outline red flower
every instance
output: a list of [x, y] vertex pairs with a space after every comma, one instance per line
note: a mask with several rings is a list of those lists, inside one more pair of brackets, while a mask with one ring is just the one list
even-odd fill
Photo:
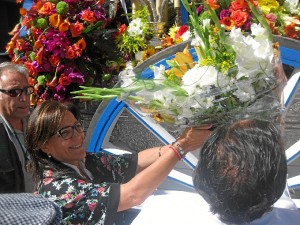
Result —
[[49, 59], [49, 61], [53, 67], [56, 67], [58, 64], [60, 60], [60, 57], [56, 55], [51, 55]]
[[285, 33], [287, 37], [291, 38], [296, 39], [300, 37], [300, 32], [298, 31], [296, 31], [295, 26], [295, 24], [291, 24], [287, 26], [286, 27], [284, 30]]
[[175, 36], [175, 39], [179, 39], [188, 29], [189, 28], [185, 25], [182, 25], [179, 29]]
[[248, 13], [240, 10], [239, 10], [232, 12], [231, 17], [234, 22], [236, 27], [238, 28], [243, 26], [247, 20], [247, 19], [249, 15]]
[[96, 21], [96, 19], [94, 15], [94, 12], [89, 9], [88, 9], [86, 10], [85, 10], [82, 12], [81, 19], [87, 22], [92, 23]]

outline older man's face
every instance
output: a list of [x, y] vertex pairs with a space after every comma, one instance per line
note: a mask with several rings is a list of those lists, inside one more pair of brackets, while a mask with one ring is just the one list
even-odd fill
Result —
[[[9, 121], [14, 121], [22, 119], [28, 115], [30, 107], [30, 95], [28, 95], [23, 91], [21, 95], [16, 97], [12, 97], [7, 94], [3, 92], [0, 92], [0, 113]], [[7, 70], [3, 72], [2, 76], [0, 76], [0, 89], [4, 90], [21, 89], [28, 87], [29, 87], [29, 83], [27, 77], [22, 74], [12, 71]]]

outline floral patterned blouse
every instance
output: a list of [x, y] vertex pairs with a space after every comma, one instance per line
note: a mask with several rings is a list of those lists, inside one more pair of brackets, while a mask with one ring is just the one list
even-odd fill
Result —
[[126, 154], [121, 156], [109, 155], [101, 152], [96, 154], [87, 153], [85, 164], [86, 168], [92, 173], [93, 180], [88, 180], [84, 179], [73, 169], [61, 163], [59, 166], [61, 169], [54, 169], [47, 167], [43, 175], [43, 182], [41, 186], [38, 190], [38, 193], [55, 202], [60, 206], [63, 212], [63, 224], [95, 224], [108, 225], [114, 223], [114, 218], [116, 215], [120, 197], [120, 184], [129, 181], [135, 174], [137, 163], [137, 154]]

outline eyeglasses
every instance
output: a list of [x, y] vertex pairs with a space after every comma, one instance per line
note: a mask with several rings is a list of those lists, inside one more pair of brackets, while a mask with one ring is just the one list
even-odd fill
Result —
[[68, 126], [64, 127], [57, 131], [57, 134], [65, 140], [67, 140], [73, 137], [74, 133], [74, 129], [75, 130], [79, 133], [85, 132], [84, 131], [84, 129], [81, 123], [80, 122], [76, 122], [73, 126]]
[[11, 97], [19, 97], [21, 96], [23, 92], [27, 95], [29, 95], [33, 93], [34, 89], [32, 86], [30, 86], [28, 87], [16, 89], [12, 89], [8, 90], [0, 89], [0, 92], [2, 92], [10, 96]]

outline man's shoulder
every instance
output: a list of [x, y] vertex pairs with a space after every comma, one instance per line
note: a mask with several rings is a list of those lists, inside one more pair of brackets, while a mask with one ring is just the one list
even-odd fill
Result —
[[281, 225], [285, 224], [292, 225], [298, 225], [300, 220], [300, 211], [274, 207], [272, 211], [268, 213], [267, 213], [262, 217], [250, 223], [249, 225]]

